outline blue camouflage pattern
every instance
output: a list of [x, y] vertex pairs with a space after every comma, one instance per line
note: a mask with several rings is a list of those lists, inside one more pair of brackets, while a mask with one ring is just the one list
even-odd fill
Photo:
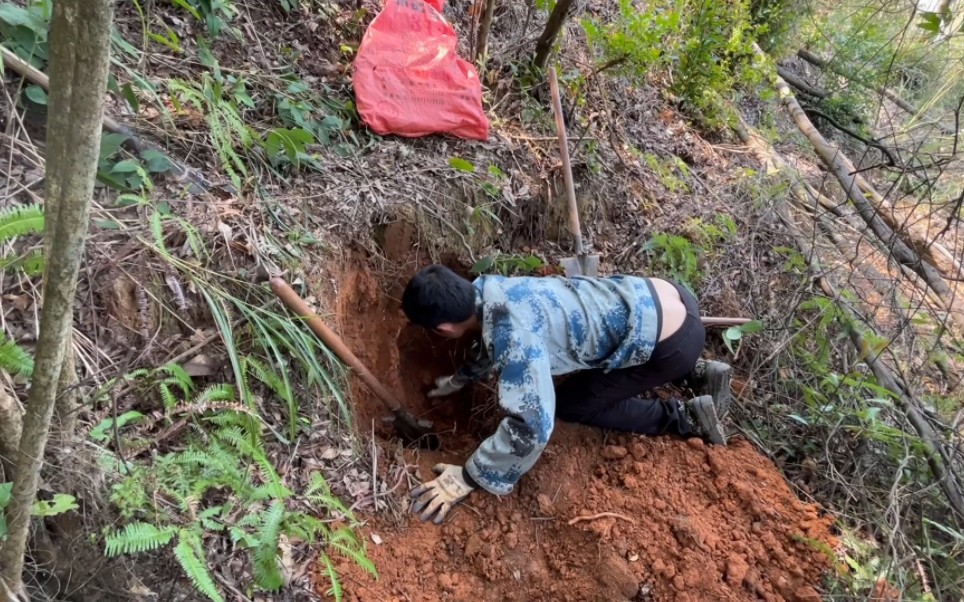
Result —
[[645, 278], [626, 276], [600, 278], [578, 277], [522, 277], [482, 276], [473, 281], [476, 292], [476, 307], [482, 326], [482, 344], [473, 357], [458, 370], [454, 379], [461, 385], [499, 371], [498, 395], [500, 404], [508, 414], [495, 433], [483, 441], [465, 465], [469, 474], [484, 490], [501, 495], [510, 493], [518, 479], [534, 465], [547, 445], [554, 426], [555, 396], [552, 376], [588, 369], [611, 370], [639, 365], [648, 361], [658, 340], [661, 317], [653, 291]]

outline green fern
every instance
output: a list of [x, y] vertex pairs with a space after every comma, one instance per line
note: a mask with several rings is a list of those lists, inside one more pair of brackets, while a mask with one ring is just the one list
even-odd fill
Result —
[[234, 386], [226, 383], [221, 383], [207, 387], [194, 398], [193, 403], [198, 404], [203, 404], [218, 401], [232, 401], [236, 399], [236, 390]]
[[338, 573], [330, 559], [326, 554], [322, 554], [321, 556], [324, 563], [326, 572], [328, 576], [331, 586], [326, 593], [334, 598], [336, 602], [342, 601], [343, 591]]
[[176, 363], [167, 363], [156, 370], [165, 373], [169, 376], [163, 382], [172, 385], [178, 386], [181, 390], [184, 396], [189, 396], [193, 391], [195, 387], [193, 380], [183, 367]]
[[165, 409], [169, 411], [175, 408], [177, 404], [177, 399], [170, 389], [167, 383], [160, 383], [158, 386], [162, 402]]
[[264, 514], [264, 521], [258, 533], [258, 543], [254, 553], [254, 573], [256, 582], [263, 588], [269, 591], [275, 591], [281, 587], [283, 580], [277, 559], [279, 539], [281, 532], [281, 525], [285, 510], [284, 503], [276, 499]]
[[185, 573], [198, 590], [214, 602], [224, 602], [224, 599], [216, 587], [208, 568], [201, 544], [201, 538], [199, 533], [192, 529], [182, 529], [179, 533], [179, 541], [174, 550], [174, 554]]
[[153, 239], [153, 243], [159, 253], [164, 256], [168, 255], [163, 228], [162, 216], [159, 211], [154, 211], [150, 214], [149, 223]]
[[105, 553], [109, 558], [121, 554], [132, 554], [155, 550], [169, 544], [177, 529], [169, 525], [161, 529], [149, 523], [137, 522], [128, 524], [123, 528], [105, 537], [106, 544]]
[[33, 204], [22, 206], [14, 206], [0, 210], [0, 244], [15, 237], [33, 233], [38, 233], [44, 231], [44, 216], [42, 207], [38, 204]]
[[34, 365], [33, 358], [20, 346], [16, 342], [9, 338], [4, 330], [0, 329], [0, 368], [4, 369], [12, 374], [25, 376], [29, 378], [32, 374]]

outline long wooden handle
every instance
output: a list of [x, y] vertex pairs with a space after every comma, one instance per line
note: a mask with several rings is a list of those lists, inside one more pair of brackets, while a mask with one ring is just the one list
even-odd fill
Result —
[[277, 277], [270, 279], [271, 288], [284, 304], [305, 320], [309, 328], [346, 364], [360, 377], [363, 381], [393, 412], [401, 411], [401, 405], [392, 393], [378, 381], [374, 375], [368, 370], [346, 345], [341, 338], [326, 325], [311, 309], [307, 304], [288, 284], [284, 279]]
[[734, 326], [746, 324], [753, 320], [749, 318], [712, 317], [708, 316], [702, 316], [701, 320], [703, 324], [713, 326]]
[[579, 214], [577, 206], [572, 173], [568, 148], [568, 144], [555, 67], [549, 67], [549, 79], [553, 110], [556, 124], [557, 133], [562, 161], [567, 198], [569, 218], [577, 256], [584, 255]]

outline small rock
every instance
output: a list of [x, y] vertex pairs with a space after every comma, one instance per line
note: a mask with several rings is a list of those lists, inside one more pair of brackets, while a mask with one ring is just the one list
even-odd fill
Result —
[[618, 460], [627, 456], [629, 452], [626, 448], [622, 446], [611, 445], [603, 448], [601, 452], [602, 457], [607, 460]]
[[686, 583], [682, 576], [677, 575], [673, 580], [673, 587], [679, 591], [683, 591], [686, 587]]
[[376, 533], [371, 533], [371, 539], [375, 545], [381, 545], [383, 542], [382, 538]]
[[638, 485], [638, 481], [634, 476], [630, 475], [625, 475], [623, 478], [623, 484], [626, 488], [631, 489], [635, 489]]
[[637, 562], [639, 559], [639, 554], [635, 552], [631, 552], [633, 553], [628, 554], [627, 559], [631, 562]]
[[536, 499], [537, 503], [540, 513], [544, 516], [550, 516], [554, 515], [554, 507], [552, 501], [547, 494], [538, 494]]
[[507, 535], [505, 541], [506, 539], [506, 547], [511, 550], [515, 550], [518, 545], [518, 535], [513, 532]]
[[656, 559], [652, 564], [651, 569], [653, 573], [658, 575], [663, 573], [667, 568], [665, 564], [661, 559]]
[[653, 500], [653, 507], [658, 511], [663, 511], [667, 509], [668, 505], [664, 500], [660, 499]]
[[705, 442], [701, 439], [696, 437], [687, 439], [687, 444], [691, 447], [698, 449], [701, 449], [705, 447]]
[[481, 550], [483, 545], [482, 540], [477, 534], [473, 534], [468, 540], [465, 545], [465, 553], [467, 557], [472, 557], [478, 554]]
[[739, 587], [743, 582], [749, 569], [747, 562], [740, 556], [736, 554], [731, 554], [726, 561], [726, 570], [725, 579], [732, 587]]
[[811, 586], [805, 586], [798, 589], [794, 592], [794, 602], [821, 602], [821, 597]]
[[646, 447], [639, 442], [635, 442], [630, 446], [629, 451], [633, 458], [638, 461], [644, 459], [648, 455], [648, 451]]

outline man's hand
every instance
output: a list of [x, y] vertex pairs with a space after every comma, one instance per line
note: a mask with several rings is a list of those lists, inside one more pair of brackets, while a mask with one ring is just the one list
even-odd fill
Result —
[[439, 463], [432, 470], [440, 476], [434, 480], [427, 482], [412, 490], [409, 496], [417, 498], [412, 507], [413, 511], [419, 514], [420, 519], [424, 521], [429, 520], [435, 514], [434, 524], [441, 524], [451, 509], [473, 491], [474, 487], [468, 484], [463, 477], [463, 467], [454, 465]]
[[430, 391], [427, 395], [429, 398], [433, 398], [447, 396], [460, 391], [465, 385], [457, 382], [454, 375], [436, 378], [435, 383], [435, 388]]

